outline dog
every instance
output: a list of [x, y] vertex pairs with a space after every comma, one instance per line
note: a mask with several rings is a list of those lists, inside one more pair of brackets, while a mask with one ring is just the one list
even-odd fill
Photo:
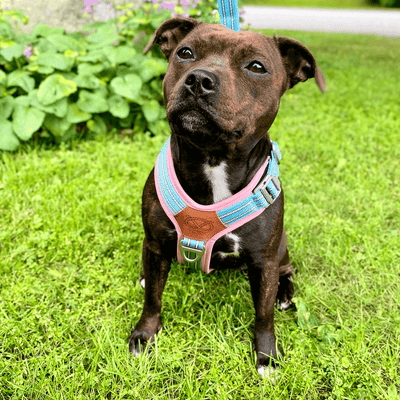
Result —
[[[163, 87], [167, 117], [171, 130], [170, 147], [177, 179], [188, 196], [201, 205], [215, 204], [241, 191], [254, 177], [274, 149], [268, 131], [277, 114], [282, 95], [296, 84], [313, 77], [321, 91], [325, 91], [325, 80], [309, 50], [299, 42], [285, 37], [269, 37], [253, 31], [235, 32], [221, 25], [203, 23], [195, 19], [178, 17], [166, 21], [157, 29], [153, 39], [145, 49], [145, 54], [157, 43], [168, 61], [168, 69], [163, 81]], [[283, 221], [284, 215], [284, 195], [282, 190], [275, 201], [258, 216], [215, 241], [211, 257], [211, 267], [216, 270], [246, 266], [255, 310], [255, 333], [253, 349], [257, 352], [256, 368], [260, 375], [266, 376], [277, 367], [277, 352], [274, 331], [274, 306], [277, 301], [280, 309], [290, 308], [293, 294], [293, 267], [290, 263]], [[155, 173], [153, 168], [144, 187], [142, 202], [142, 216], [145, 234], [143, 245], [143, 258], [144, 272], [140, 280], [145, 289], [144, 311], [129, 339], [130, 352], [138, 356], [152, 342], [161, 328], [161, 298], [173, 258], [177, 257], [177, 231], [161, 205], [156, 188]]]

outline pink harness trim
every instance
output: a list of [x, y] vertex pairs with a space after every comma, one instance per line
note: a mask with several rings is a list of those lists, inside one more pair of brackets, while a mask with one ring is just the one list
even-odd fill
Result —
[[[249, 196], [262, 177], [268, 165], [271, 156], [269, 156], [261, 168], [257, 172], [248, 185], [236, 194], [220, 202], [209, 205], [202, 205], [197, 203], [188, 196], [181, 186], [176, 175], [173, 163], [170, 141], [167, 150], [167, 167], [169, 176], [174, 188], [186, 205], [200, 211], [218, 211], [235, 204]], [[201, 260], [201, 268], [203, 272], [208, 273], [214, 270], [210, 268], [210, 262], [213, 246], [217, 239], [250, 221], [262, 213], [265, 209], [261, 209], [248, 216], [230, 225], [215, 235], [205, 243], [205, 252]], [[183, 235], [180, 227], [174, 215], [165, 202], [158, 184], [157, 173], [158, 175], [158, 161], [155, 166], [155, 183], [158, 197], [163, 208], [167, 215], [173, 223], [177, 232], [178, 237], [177, 246], [177, 261], [183, 265], [184, 261], [180, 251], [180, 243], [183, 239]]]

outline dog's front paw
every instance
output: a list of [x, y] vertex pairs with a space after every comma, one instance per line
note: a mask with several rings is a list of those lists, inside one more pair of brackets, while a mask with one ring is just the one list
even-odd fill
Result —
[[253, 348], [257, 354], [257, 360], [256, 367], [257, 371], [262, 377], [267, 378], [274, 384], [276, 379], [277, 371], [276, 365], [275, 361], [277, 357], [277, 352], [275, 344], [275, 340], [273, 335], [266, 331], [262, 331], [255, 334], [255, 339]]
[[134, 330], [131, 334], [129, 341], [129, 349], [131, 353], [135, 356], [138, 356], [145, 351], [146, 345], [150, 340], [151, 343], [152, 339], [152, 335], [148, 332], [141, 330]]
[[160, 331], [161, 327], [161, 323], [160, 318], [148, 318], [145, 324], [141, 324], [140, 320], [134, 331], [133, 330], [129, 339], [129, 349], [131, 353], [135, 356], [139, 356], [140, 354], [145, 352], [147, 344], [154, 342], [156, 334]]
[[257, 368], [257, 372], [264, 378], [269, 379], [269, 380], [273, 386], [276, 382], [278, 373], [278, 369], [271, 366], [260, 366]]

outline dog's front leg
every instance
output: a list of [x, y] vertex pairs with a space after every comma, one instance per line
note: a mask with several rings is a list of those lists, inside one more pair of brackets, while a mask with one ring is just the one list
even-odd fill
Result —
[[258, 372], [264, 377], [268, 372], [270, 363], [273, 368], [275, 366], [274, 361], [277, 355], [275, 342], [274, 327], [274, 305], [275, 305], [279, 279], [279, 259], [266, 261], [254, 260], [248, 266], [248, 273], [256, 316], [255, 321], [255, 331], [254, 348], [257, 354], [257, 363], [256, 367]]
[[143, 245], [143, 258], [145, 285], [145, 300], [142, 315], [139, 321], [131, 335], [129, 341], [129, 347], [131, 352], [137, 356], [145, 349], [146, 343], [154, 341], [155, 336], [161, 328], [161, 299], [170, 268], [171, 264], [171, 260], [166, 259], [163, 255], [150, 245], [145, 238]]

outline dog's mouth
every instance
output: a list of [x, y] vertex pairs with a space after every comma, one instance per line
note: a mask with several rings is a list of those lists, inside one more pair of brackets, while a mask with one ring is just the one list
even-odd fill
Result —
[[184, 131], [195, 132], [202, 132], [207, 130], [207, 125], [210, 125], [210, 120], [203, 115], [202, 113], [197, 110], [191, 110], [178, 114], [177, 116]]
[[208, 107], [200, 107], [200, 106], [188, 103], [181, 103], [174, 106], [167, 115], [171, 127], [176, 134], [187, 137], [194, 141], [204, 140], [205, 139], [208, 141], [218, 134], [221, 129], [218, 123], [218, 116], [216, 110], [209, 110]]
[[244, 133], [242, 128], [229, 133], [218, 123], [219, 117], [218, 112], [214, 109], [206, 106], [200, 107], [198, 104], [194, 105], [186, 102], [184, 103], [176, 104], [167, 114], [170, 125], [174, 133], [185, 138], [190, 140], [194, 144], [205, 146], [218, 146], [231, 143], [242, 137]]

